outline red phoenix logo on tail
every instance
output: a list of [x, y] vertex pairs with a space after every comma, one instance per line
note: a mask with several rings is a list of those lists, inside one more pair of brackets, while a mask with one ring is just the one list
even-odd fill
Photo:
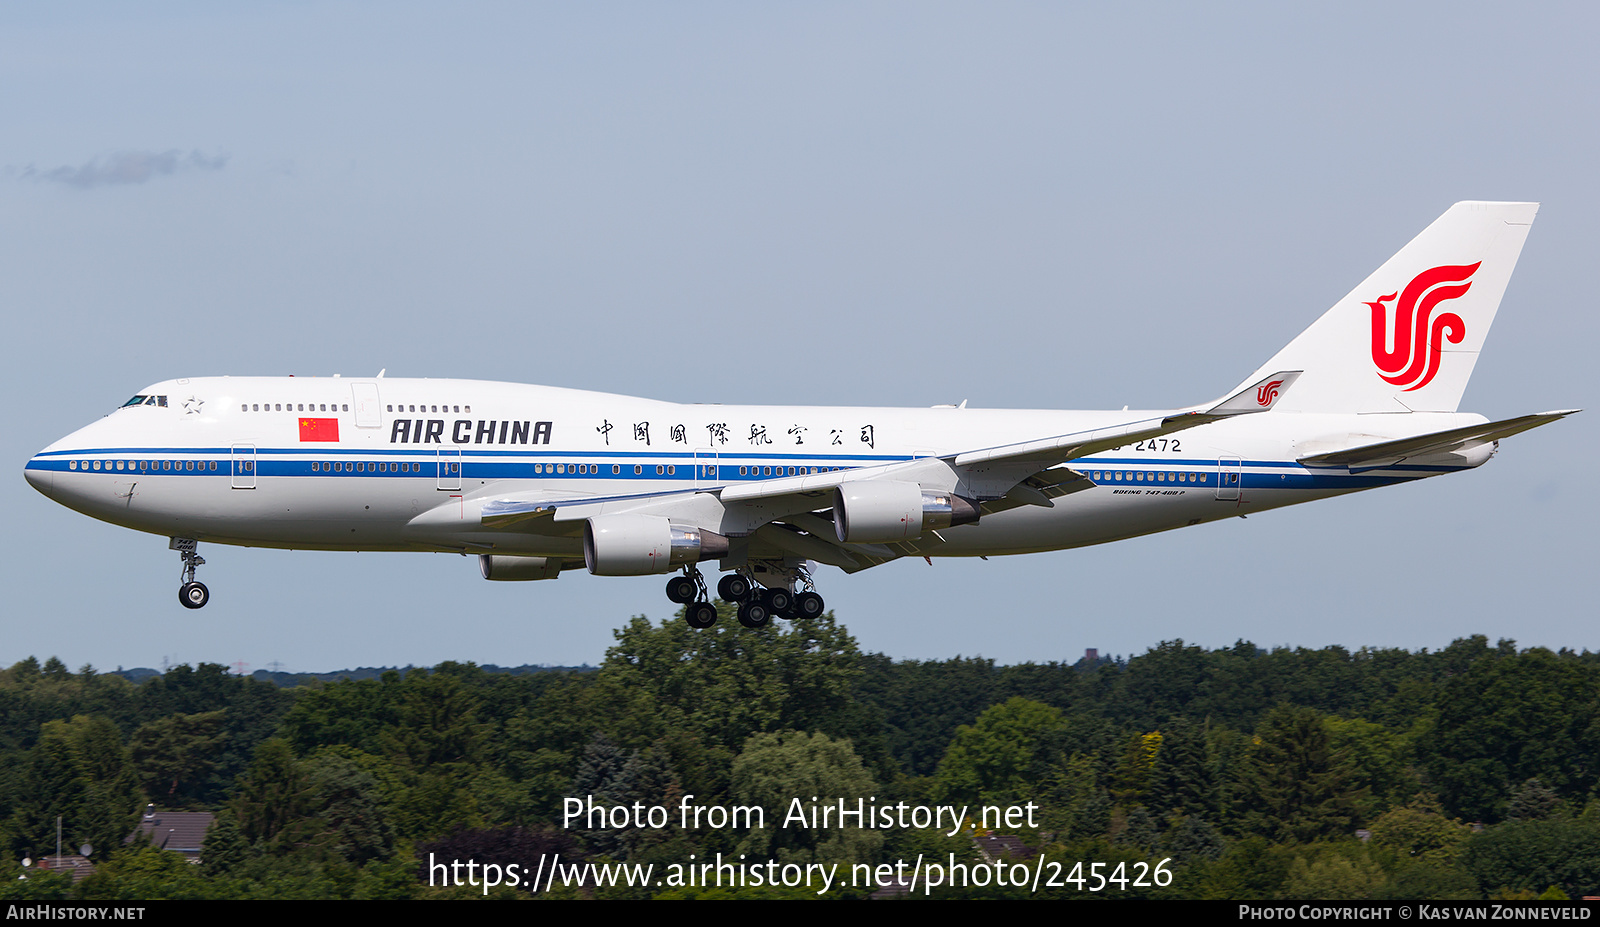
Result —
[[1284, 380], [1275, 379], [1258, 387], [1256, 400], [1259, 405], [1265, 407], [1271, 405], [1279, 393], [1279, 389]]
[[[1470, 265], [1444, 265], [1421, 272], [1402, 290], [1366, 303], [1372, 310], [1372, 357], [1382, 379], [1397, 386], [1409, 384], [1404, 391], [1414, 391], [1427, 385], [1438, 372], [1444, 339], [1458, 345], [1466, 335], [1465, 323], [1459, 315], [1448, 312], [1429, 318], [1435, 307], [1443, 301], [1462, 297], [1471, 287], [1470, 279], [1481, 265], [1481, 261]], [[1389, 337], [1387, 303], [1397, 299], [1393, 314], [1394, 321], [1393, 338]]]

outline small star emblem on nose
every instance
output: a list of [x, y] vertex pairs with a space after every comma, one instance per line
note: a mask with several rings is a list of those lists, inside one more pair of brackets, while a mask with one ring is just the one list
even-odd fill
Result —
[[185, 414], [199, 414], [205, 401], [192, 397], [188, 399], [184, 400], [183, 405], [185, 410]]

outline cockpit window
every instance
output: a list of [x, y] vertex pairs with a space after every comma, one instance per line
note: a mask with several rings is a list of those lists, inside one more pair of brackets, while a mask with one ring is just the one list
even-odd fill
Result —
[[121, 408], [125, 408], [133, 406], [146, 405], [163, 407], [167, 407], [168, 403], [168, 397], [164, 395], [135, 395], [131, 399], [124, 403]]

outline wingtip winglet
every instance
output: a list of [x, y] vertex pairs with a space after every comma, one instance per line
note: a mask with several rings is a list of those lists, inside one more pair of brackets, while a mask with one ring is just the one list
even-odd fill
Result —
[[1276, 372], [1247, 386], [1203, 411], [1205, 415], [1221, 417], [1269, 411], [1274, 408], [1304, 371], [1298, 370]]

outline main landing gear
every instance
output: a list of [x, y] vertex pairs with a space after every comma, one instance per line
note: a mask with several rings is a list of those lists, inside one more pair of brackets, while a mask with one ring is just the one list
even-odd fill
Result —
[[703, 577], [696, 565], [690, 564], [685, 570], [684, 574], [672, 577], [667, 583], [666, 592], [669, 599], [675, 603], [685, 605], [686, 622], [693, 628], [704, 629], [713, 626], [717, 619], [717, 608], [710, 602]]
[[197, 542], [193, 539], [171, 538], [169, 548], [179, 551], [183, 563], [182, 582], [178, 595], [180, 603], [186, 608], [197, 609], [204, 607], [209, 602], [209, 591], [205, 585], [195, 580], [196, 567], [204, 564], [206, 560], [197, 553]]
[[[736, 605], [739, 624], [748, 628], [765, 627], [774, 617], [789, 620], [810, 620], [821, 616], [825, 609], [824, 599], [815, 591], [808, 572], [801, 567], [787, 572], [787, 586], [775, 585], [759, 589], [746, 574], [737, 572], [724, 575], [717, 584], [717, 596], [724, 601]], [[667, 597], [674, 603], [686, 606], [686, 621], [692, 628], [703, 629], [712, 627], [717, 619], [716, 606], [711, 603], [705, 581], [697, 566], [688, 565], [683, 574], [669, 578], [666, 587]], [[796, 593], [790, 589], [795, 585], [803, 585], [803, 591]]]
[[[807, 620], [819, 617], [825, 609], [822, 597], [815, 592], [808, 574], [801, 568], [788, 578], [788, 586], [773, 585], [767, 588], [759, 588], [743, 573], [733, 573], [723, 576], [717, 586], [718, 597], [737, 606], [737, 616], [741, 625], [750, 628], [765, 627], [774, 617], [789, 620]], [[795, 594], [789, 587], [796, 584], [804, 585], [804, 591]]]

